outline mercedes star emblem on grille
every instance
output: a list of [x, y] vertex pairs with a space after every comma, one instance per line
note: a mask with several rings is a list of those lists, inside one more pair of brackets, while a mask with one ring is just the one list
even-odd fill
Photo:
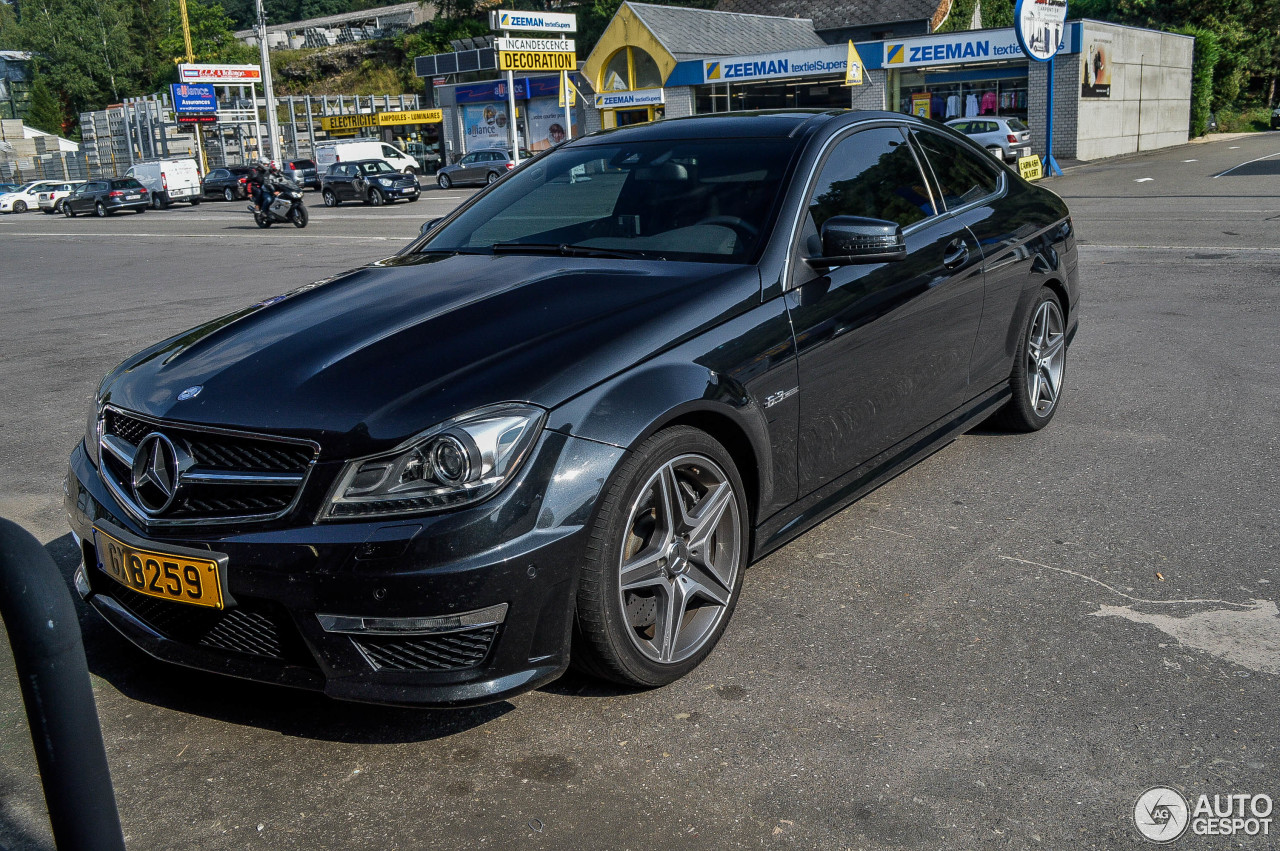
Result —
[[196, 385], [182, 390], [177, 396], [177, 401], [184, 401], [197, 397], [203, 388], [202, 385]]
[[157, 432], [152, 432], [141, 441], [135, 456], [131, 472], [131, 483], [134, 496], [141, 507], [152, 514], [162, 513], [172, 504], [179, 488], [181, 471], [177, 449], [169, 438]]

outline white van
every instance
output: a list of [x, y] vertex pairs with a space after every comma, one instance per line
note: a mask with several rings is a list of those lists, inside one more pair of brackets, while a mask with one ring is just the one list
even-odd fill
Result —
[[422, 171], [422, 166], [413, 158], [393, 145], [373, 139], [354, 139], [318, 143], [315, 149], [318, 175], [323, 176], [334, 162], [348, 162], [356, 160], [380, 159], [386, 162], [395, 170], [406, 174], [415, 175]]
[[194, 206], [199, 204], [202, 198], [202, 190], [200, 174], [194, 158], [161, 160], [135, 164], [126, 172], [125, 177], [133, 177], [149, 190], [154, 208], [166, 208], [172, 201], [187, 200]]

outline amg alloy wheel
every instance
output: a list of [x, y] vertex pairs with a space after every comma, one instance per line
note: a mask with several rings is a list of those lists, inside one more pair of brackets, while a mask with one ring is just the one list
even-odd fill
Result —
[[1033, 305], [1022, 335], [1011, 378], [1012, 397], [1000, 414], [1003, 424], [1017, 431], [1035, 431], [1047, 425], [1058, 408], [1064, 387], [1066, 347], [1065, 322], [1057, 296], [1047, 288], [1043, 288]]
[[681, 425], [661, 432], [645, 442], [624, 463], [604, 498], [592, 533], [577, 600], [578, 637], [573, 662], [594, 674], [629, 685], [653, 687], [672, 682], [696, 667], [712, 650], [727, 625], [737, 601], [748, 554], [747, 508], [741, 479], [727, 451], [707, 434]]

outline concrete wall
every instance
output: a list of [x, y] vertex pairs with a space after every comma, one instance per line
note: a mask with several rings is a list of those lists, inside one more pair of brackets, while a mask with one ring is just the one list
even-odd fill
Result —
[[[1076, 134], [1076, 158], [1087, 160], [1183, 144], [1188, 141], [1193, 40], [1189, 37], [1086, 20], [1083, 24], [1081, 54], [1071, 57], [1074, 61], [1073, 84], [1079, 106]], [[1091, 44], [1100, 44], [1110, 51], [1111, 87], [1109, 98], [1080, 98], [1083, 69]]]

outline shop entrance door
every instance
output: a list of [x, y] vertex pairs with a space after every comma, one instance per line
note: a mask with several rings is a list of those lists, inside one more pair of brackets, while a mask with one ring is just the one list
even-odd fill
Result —
[[616, 113], [616, 126], [620, 127], [647, 122], [652, 119], [651, 111], [647, 108], [638, 108], [640, 109], [618, 110]]

